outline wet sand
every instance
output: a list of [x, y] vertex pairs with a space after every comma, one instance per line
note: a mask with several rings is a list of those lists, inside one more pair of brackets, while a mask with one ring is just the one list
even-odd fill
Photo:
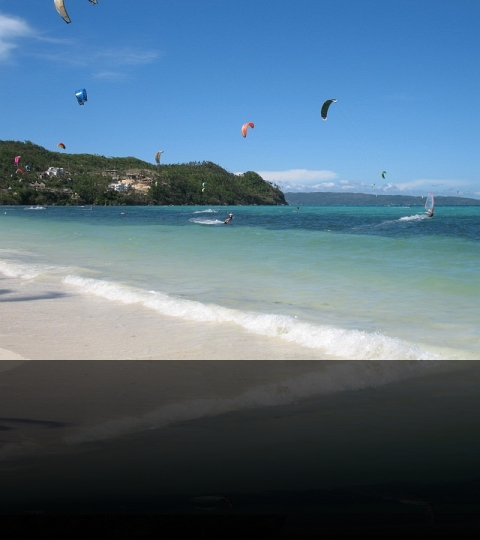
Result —
[[320, 351], [254, 334], [230, 324], [202, 323], [185, 321], [179, 318], [165, 316], [136, 305], [126, 305], [105, 300], [100, 298], [80, 295], [63, 283], [40, 280], [23, 280], [5, 277], [1, 280], [0, 301], [0, 359], [63, 360], [241, 360], [312, 360], [334, 359]]

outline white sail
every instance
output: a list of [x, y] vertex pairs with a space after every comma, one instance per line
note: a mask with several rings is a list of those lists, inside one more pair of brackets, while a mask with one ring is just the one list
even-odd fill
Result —
[[429, 192], [427, 195], [426, 201], [425, 204], [425, 208], [427, 211], [428, 212], [433, 212], [434, 208], [434, 196], [433, 192]]

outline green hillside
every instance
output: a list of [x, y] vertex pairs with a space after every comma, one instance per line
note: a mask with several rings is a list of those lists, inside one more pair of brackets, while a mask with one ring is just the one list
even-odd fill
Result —
[[[283, 194], [277, 186], [265, 181], [256, 172], [248, 171], [241, 175], [236, 175], [209, 161], [167, 165], [156, 165], [131, 157], [109, 157], [87, 154], [70, 154], [64, 151], [52, 152], [29, 141], [0, 141], [0, 204], [7, 205], [27, 204], [44, 205], [71, 205], [75, 204], [120, 205], [286, 205]], [[110, 184], [122, 184], [123, 192], [115, 191]], [[14, 157], [21, 156], [18, 170], [14, 163]], [[52, 174], [45, 174], [51, 168]]]

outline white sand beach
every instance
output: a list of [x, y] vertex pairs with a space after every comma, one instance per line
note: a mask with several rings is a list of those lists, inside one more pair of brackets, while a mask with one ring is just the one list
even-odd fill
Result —
[[[13, 361], [18, 360], [25, 360], [22, 356], [11, 351], [3, 349], [0, 348], [0, 361], [5, 360], [9, 360]], [[1, 366], [0, 368], [0, 372], [2, 370]], [[3, 369], [7, 369], [9, 368], [5, 368]]]
[[235, 325], [226, 323], [192, 322], [175, 317], [164, 316], [139, 305], [117, 303], [93, 296], [80, 295], [66, 284], [51, 280], [27, 280], [5, 277], [1, 279], [0, 314], [0, 359], [63, 360], [225, 360], [319, 360], [332, 358], [321, 351], [251, 333]]

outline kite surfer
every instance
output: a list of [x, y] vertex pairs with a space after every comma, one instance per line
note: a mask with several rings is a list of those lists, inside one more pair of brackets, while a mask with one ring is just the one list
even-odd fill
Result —
[[432, 192], [428, 192], [425, 204], [425, 209], [427, 212], [427, 216], [425, 217], [429, 218], [433, 217], [434, 213], [434, 196]]
[[233, 213], [228, 213], [228, 217], [225, 219], [224, 224], [228, 224], [233, 218]]

